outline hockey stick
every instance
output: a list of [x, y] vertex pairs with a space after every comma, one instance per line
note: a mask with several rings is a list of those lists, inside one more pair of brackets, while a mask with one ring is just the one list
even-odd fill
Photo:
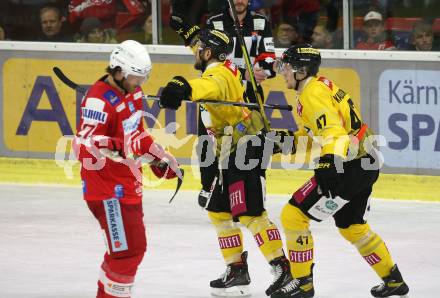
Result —
[[[56, 76], [65, 84], [69, 87], [83, 94], [84, 95], [86, 94], [87, 90], [86, 88], [80, 86], [71, 80], [62, 72], [60, 68], [54, 66], [53, 70]], [[178, 179], [175, 192], [169, 201], [170, 205], [174, 199], [180, 189], [181, 186], [183, 182], [184, 176], [184, 171], [181, 167], [179, 169], [181, 173], [181, 177], [176, 176]]]
[[249, 54], [247, 50], [245, 41], [243, 37], [242, 30], [239, 21], [237, 13], [233, 0], [228, 0], [229, 5], [231, 10], [237, 36], [237, 41], [239, 42], [245, 61], [247, 70], [248, 70], [253, 92], [259, 108], [260, 112], [262, 116], [266, 131], [269, 132], [270, 130], [270, 126], [264, 111], [264, 105], [260, 97], [258, 97], [257, 85], [250, 58]]
[[[83, 94], [87, 93], [87, 90], [71, 80], [64, 74], [60, 68], [54, 66], [53, 70], [56, 76], [65, 84], [69, 87]], [[259, 108], [259, 104], [255, 103], [235, 102], [224, 101], [216, 100], [199, 100], [195, 103], [217, 105], [237, 106], [244, 107], [255, 108]], [[291, 111], [293, 109], [291, 105], [264, 104], [263, 107], [270, 109], [275, 109]], [[161, 97], [155, 96], [147, 95], [142, 98], [147, 100], [154, 101], [159, 101]]]
[[[193, 102], [201, 104], [218, 105], [235, 106], [242, 107], [255, 108], [259, 108], [259, 107], [258, 103], [238, 102], [234, 102], [215, 100], [198, 100]], [[269, 109], [275, 109], [292, 111], [292, 106], [290, 105], [265, 104], [264, 104], [263, 107]], [[147, 99], [147, 100], [156, 101], [160, 101], [160, 97], [148, 95], [143, 97]]]
[[169, 204], [171, 204], [171, 203], [177, 194], [183, 182], [184, 176], [184, 170], [181, 168], [179, 168], [181, 173], [181, 178], [178, 177], [178, 181], [177, 183], [175, 192], [169, 201]]
[[61, 69], [57, 67], [53, 67], [53, 71], [58, 78], [66, 85], [72, 89], [73, 89], [84, 95], [86, 94], [87, 90], [86, 88], [80, 86], [71, 80], [63, 73]]

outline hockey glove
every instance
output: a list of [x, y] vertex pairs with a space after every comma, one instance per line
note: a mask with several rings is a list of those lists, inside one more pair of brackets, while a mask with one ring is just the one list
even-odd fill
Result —
[[171, 28], [176, 31], [183, 40], [186, 47], [193, 43], [193, 39], [197, 36], [201, 28], [197, 25], [192, 25], [192, 26], [186, 21], [184, 16], [180, 14], [176, 13], [173, 13], [170, 18], [170, 22], [169, 23]]
[[[255, 79], [257, 84], [259, 84], [266, 79], [268, 75], [267, 74], [264, 69], [260, 68], [258, 65], [254, 65], [253, 70]], [[248, 70], [246, 70], [245, 75], [245, 79], [248, 81], [250, 81], [250, 75]]]
[[164, 150], [159, 144], [155, 143], [152, 137], [146, 132], [142, 132], [142, 133], [131, 139], [130, 146], [131, 152], [136, 159], [140, 157], [144, 158], [146, 162], [150, 163], [150, 167], [155, 176], [159, 178], [172, 179], [177, 176], [176, 172], [180, 172], [178, 163], [174, 157], [169, 153]]
[[266, 72], [267, 78], [272, 78], [276, 76], [276, 73], [273, 68], [274, 68], [275, 59], [276, 59], [275, 53], [267, 52], [263, 52], [255, 59], [257, 60], [260, 67]]
[[117, 159], [118, 157], [126, 159], [126, 156], [124, 150], [124, 145], [123, 140], [117, 138], [113, 138], [106, 136], [101, 135], [97, 135], [90, 138], [90, 145], [92, 152], [97, 149], [103, 154], [107, 157], [111, 159]]
[[198, 203], [200, 207], [205, 208], [207, 207], [211, 198], [212, 194], [211, 192], [203, 190], [201, 190], [198, 197]]
[[163, 108], [167, 108], [171, 109], [176, 110], [181, 106], [181, 100], [189, 100], [192, 90], [191, 86], [189, 84], [186, 79], [180, 76], [175, 76], [166, 86], [162, 91], [159, 104]]
[[339, 157], [332, 154], [327, 154], [320, 157], [317, 167], [315, 169], [315, 178], [318, 185], [323, 195], [330, 198], [333, 198], [341, 194], [342, 188], [342, 173], [338, 173], [336, 168], [335, 163], [342, 162]]
[[296, 148], [294, 136], [294, 132], [292, 131], [288, 131], [276, 130], [271, 133], [275, 132], [275, 136], [273, 140], [274, 144], [273, 154], [275, 154], [282, 153], [285, 146], [289, 146], [289, 148], [288, 149], [284, 149], [286, 153], [295, 154], [296, 152]]
[[150, 165], [150, 167], [155, 176], [158, 178], [172, 179], [177, 177], [177, 173], [175, 172], [179, 171], [180, 173], [179, 165], [177, 161], [174, 156], [169, 153], [164, 151], [164, 152], [161, 159], [155, 159]]

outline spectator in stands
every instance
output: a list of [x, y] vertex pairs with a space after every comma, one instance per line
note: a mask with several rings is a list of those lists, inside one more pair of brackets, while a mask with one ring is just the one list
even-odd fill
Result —
[[142, 43], [147, 44], [151, 44], [152, 42], [152, 31], [153, 33], [152, 26], [152, 15], [149, 15], [146, 20], [142, 28], [144, 32], [144, 39]]
[[363, 29], [366, 35], [364, 39], [356, 44], [356, 49], [367, 50], [391, 50], [395, 49], [395, 47], [391, 40], [387, 39], [383, 21], [382, 14], [376, 11], [371, 11], [366, 14], [364, 18]]
[[277, 0], [272, 7], [271, 12], [273, 19], [273, 23], [277, 24], [276, 23], [280, 22], [280, 19], [290, 18], [294, 18], [298, 25], [298, 32], [303, 41], [309, 43], [311, 42], [311, 36], [313, 33], [313, 29], [317, 24], [320, 8], [320, 0]]
[[63, 30], [63, 24], [66, 20], [64, 16], [63, 16], [58, 8], [50, 6], [45, 6], [40, 11], [40, 22], [41, 26], [42, 34], [39, 39], [40, 41], [63, 42], [68, 42], [73, 41], [72, 37]]
[[300, 42], [300, 37], [295, 23], [287, 22], [283, 22], [278, 25], [276, 32], [275, 45], [275, 47], [286, 48], [287, 48], [299, 42]]
[[325, 26], [321, 25], [317, 25], [314, 29], [313, 31], [312, 38], [312, 45], [317, 48], [324, 49], [333, 49], [337, 48], [334, 41], [334, 37], [333, 33], [329, 32]]
[[6, 34], [4, 29], [0, 24], [0, 41], [2, 40], [6, 40]]
[[82, 24], [82, 20], [86, 18], [93, 17], [98, 18], [103, 23], [105, 27], [111, 27], [114, 25], [115, 17], [117, 10], [117, 0], [103, 1], [98, 1], [76, 0], [71, 0], [69, 4], [69, 12], [68, 19], [71, 24], [76, 28], [77, 28]]
[[80, 28], [81, 36], [76, 42], [89, 43], [109, 43], [113, 44], [118, 43], [116, 39], [114, 30], [108, 28], [103, 30], [102, 24], [98, 18], [92, 18], [88, 18], [84, 19], [82, 23]]
[[99, 18], [104, 28], [115, 28], [119, 30], [129, 27], [138, 22], [142, 22], [145, 12], [144, 0], [143, 2], [136, 0], [110, 0], [102, 1], [80, 0], [70, 0], [69, 7], [69, 12], [68, 21], [77, 29], [82, 22], [82, 20], [91, 17]]
[[440, 50], [433, 46], [434, 37], [433, 32], [432, 26], [428, 23], [424, 21], [421, 21], [414, 24], [410, 40], [411, 45], [407, 50], [420, 51], [435, 51]]

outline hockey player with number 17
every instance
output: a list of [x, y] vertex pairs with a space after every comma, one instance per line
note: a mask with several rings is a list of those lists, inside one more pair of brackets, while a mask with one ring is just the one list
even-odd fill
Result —
[[91, 212], [98, 221], [104, 236], [107, 248], [101, 267], [98, 287], [97, 298], [131, 297], [134, 281], [138, 266], [142, 261], [147, 245], [143, 219], [142, 196], [142, 161], [149, 160], [152, 172], [160, 178], [171, 179], [180, 174], [177, 162], [173, 156], [161, 148], [144, 129], [142, 107], [143, 92], [140, 86], [147, 80], [152, 67], [149, 55], [144, 46], [135, 41], [128, 40], [115, 47], [111, 54], [107, 74], [97, 81], [88, 91], [81, 104], [81, 116], [74, 144], [74, 148], [81, 164], [81, 177], [83, 185], [83, 196]]

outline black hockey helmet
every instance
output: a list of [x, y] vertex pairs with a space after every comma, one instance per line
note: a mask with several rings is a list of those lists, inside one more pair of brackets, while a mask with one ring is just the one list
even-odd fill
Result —
[[318, 73], [321, 62], [321, 56], [319, 50], [315, 48], [309, 44], [298, 44], [291, 47], [284, 51], [278, 64], [278, 71], [281, 71], [285, 64], [290, 64], [293, 70], [297, 71], [304, 67], [306, 70], [308, 75], [313, 76]]
[[228, 55], [232, 52], [233, 46], [233, 40], [226, 32], [218, 30], [212, 29], [202, 29], [199, 33], [199, 40], [201, 49], [209, 48], [212, 52], [214, 57], [220, 61], [224, 61]]

